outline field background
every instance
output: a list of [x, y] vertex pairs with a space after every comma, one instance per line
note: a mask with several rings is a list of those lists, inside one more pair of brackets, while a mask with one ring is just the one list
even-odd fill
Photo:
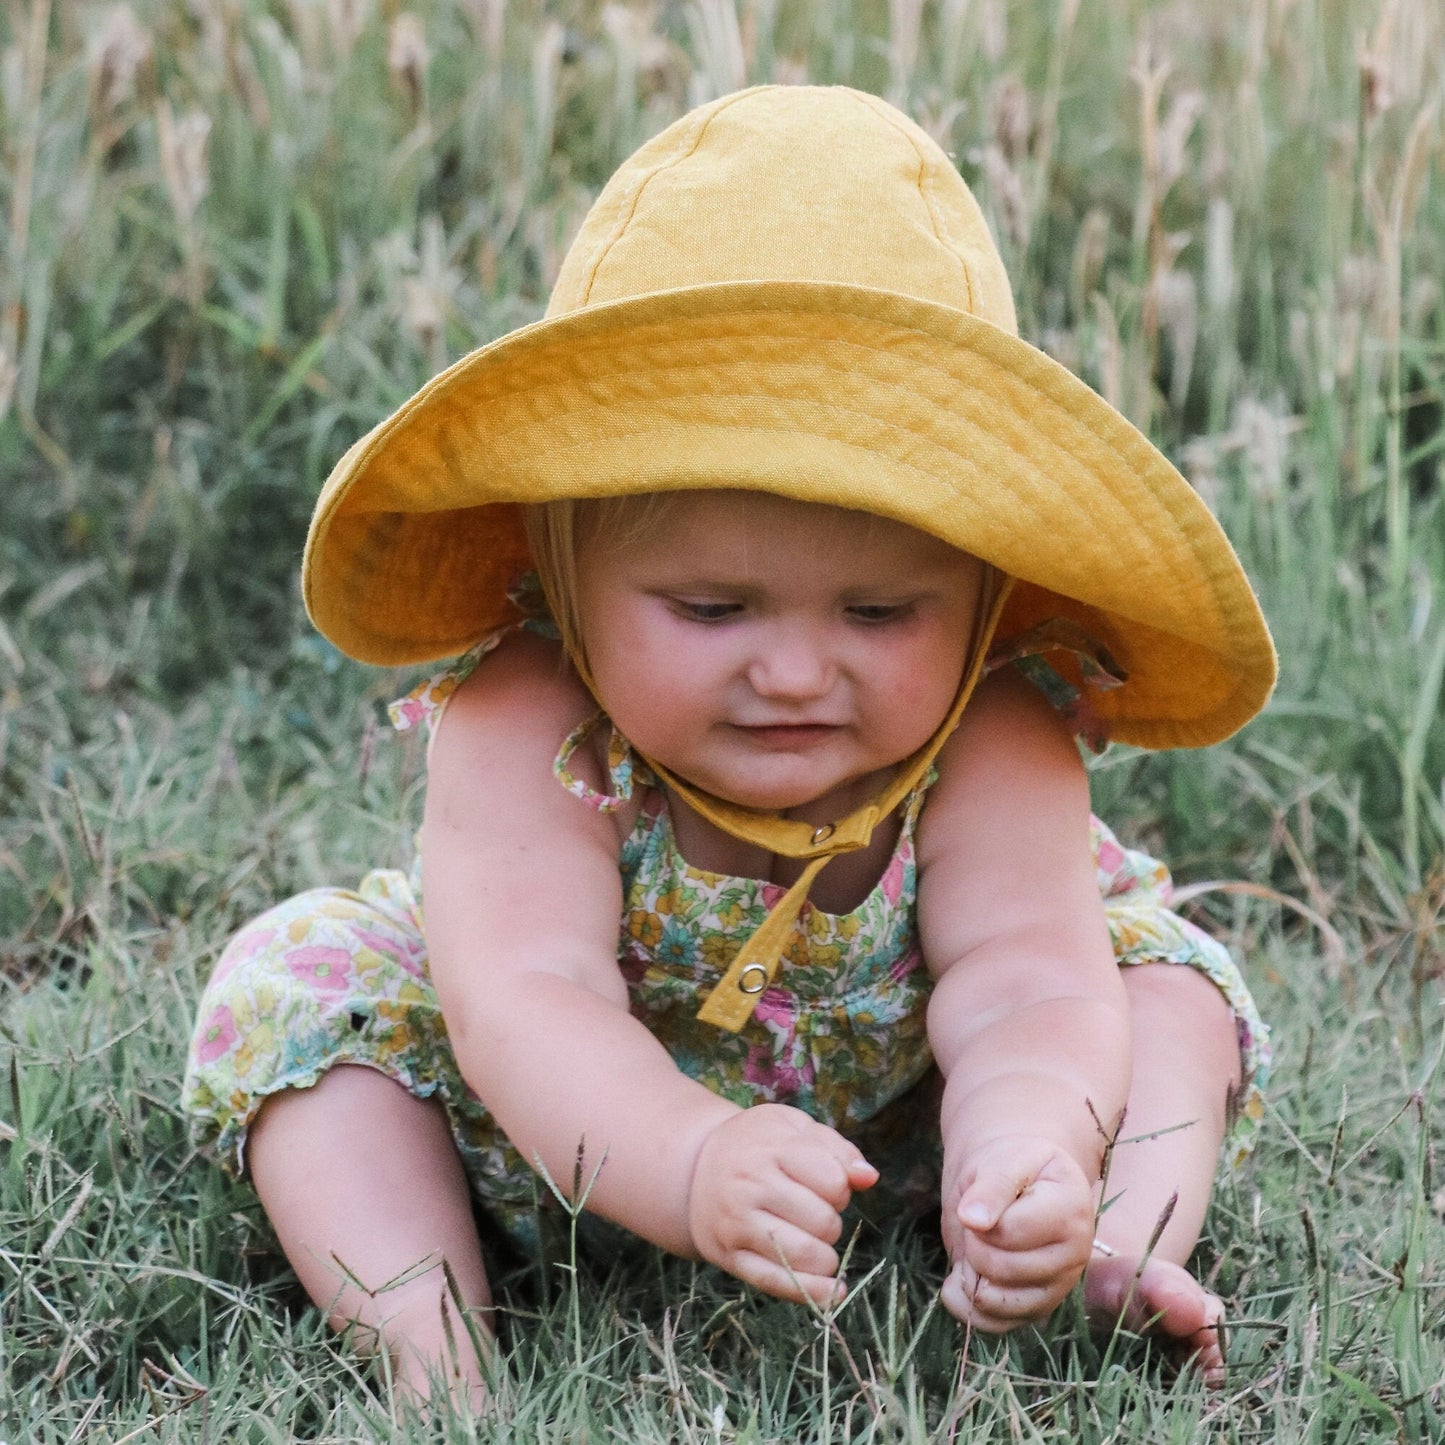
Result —
[[8, 0], [0, 35], [0, 1440], [46, 1442], [474, 1439], [466, 1422], [391, 1425], [384, 1389], [302, 1309], [249, 1195], [192, 1153], [174, 1101], [198, 985], [227, 930], [289, 891], [406, 858], [421, 777], [417, 745], [384, 736], [377, 708], [407, 682], [347, 663], [307, 630], [294, 581], [310, 501], [339, 452], [449, 359], [538, 315], [568, 239], [604, 178], [634, 146], [692, 104], [754, 80], [849, 82], [902, 104], [954, 155], [988, 211], [1016, 285], [1023, 334], [1079, 372], [1160, 442], [1219, 514], [1260, 590], [1284, 663], [1275, 701], [1243, 734], [1206, 754], [1109, 753], [1095, 768], [1097, 804], [1129, 840], [1163, 850], [1183, 883], [1246, 881], [1189, 904], [1243, 950], [1277, 1041], [1277, 1082], [1256, 1161], [1222, 1185], [1199, 1262], [1232, 1311], [1230, 1389], [1211, 1397], [1128, 1340], [1091, 1344], [1064, 1318], [1040, 1334], [971, 1342], [928, 1308], [939, 1266], [925, 1238], [863, 1243], [855, 1294], [836, 1319], [815, 1319], [677, 1262], [568, 1274], [564, 1260], [513, 1280], [499, 1414], [480, 1437], [523, 1441], [1421, 1441], [1445, 1434], [1445, 1196], [1439, 1174], [1445, 885], [1445, 188], [1441, 185], [1445, 10], [1436, 0], [937, 0], [498, 1], [282, 0]]

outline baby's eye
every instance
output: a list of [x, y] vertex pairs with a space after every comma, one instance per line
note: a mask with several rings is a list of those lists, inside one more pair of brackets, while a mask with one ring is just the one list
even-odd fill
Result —
[[891, 604], [879, 603], [877, 604], [854, 604], [847, 608], [848, 615], [858, 621], [870, 624], [879, 624], [902, 620], [911, 612], [911, 605], [906, 603]]
[[675, 611], [685, 619], [705, 623], [722, 621], [738, 614], [742, 609], [739, 603], [716, 601], [703, 601], [680, 598], [675, 598], [670, 600]]

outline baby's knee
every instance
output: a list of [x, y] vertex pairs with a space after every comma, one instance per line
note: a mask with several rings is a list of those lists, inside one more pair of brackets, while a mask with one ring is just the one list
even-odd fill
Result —
[[1238, 1016], [1228, 999], [1213, 978], [1196, 968], [1171, 962], [1161, 962], [1130, 967], [1121, 971], [1136, 1037], [1136, 1052], [1151, 1039], [1171, 1053], [1179, 1064], [1192, 1062], [1222, 1076], [1229, 1086], [1237, 1087], [1246, 1064], [1239, 1037]]

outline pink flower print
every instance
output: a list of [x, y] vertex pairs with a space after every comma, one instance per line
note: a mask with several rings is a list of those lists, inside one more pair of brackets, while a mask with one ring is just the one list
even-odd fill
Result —
[[893, 962], [889, 969], [889, 977], [895, 983], [901, 982], [923, 965], [921, 949], [915, 945], [904, 952]]
[[1100, 839], [1096, 855], [1098, 869], [1112, 882], [1126, 862], [1126, 856], [1122, 847], [1111, 839]]
[[239, 1037], [232, 1013], [228, 1006], [220, 1005], [214, 1011], [205, 1025], [196, 1048], [196, 1060], [202, 1064], [208, 1064], [223, 1056], [235, 1045]]
[[416, 942], [407, 942], [395, 937], [388, 937], [369, 929], [357, 928], [353, 934], [358, 944], [378, 954], [382, 957], [396, 961], [413, 973], [418, 973], [422, 949]]
[[236, 935], [223, 953], [212, 975], [211, 985], [228, 975], [243, 963], [253, 958], [271, 943], [277, 936], [277, 929], [254, 926], [244, 929]]
[[749, 1050], [743, 1066], [743, 1076], [746, 1082], [761, 1089], [767, 1090], [771, 1094], [777, 1081], [778, 1069], [777, 1061], [769, 1049], [761, 1045], [752, 1045]]
[[795, 1004], [779, 991], [769, 988], [760, 998], [754, 1012], [754, 1018], [766, 1028], [772, 1044], [751, 1047], [743, 1068], [744, 1077], [749, 1083], [766, 1090], [770, 1099], [784, 1101], [796, 1097], [813, 1083], [813, 1068], [806, 1058], [802, 1067], [786, 1061], [783, 1055], [796, 1056], [797, 1013]]
[[313, 945], [290, 950], [285, 959], [286, 967], [299, 979], [308, 981], [322, 993], [337, 993], [345, 989], [351, 959], [347, 950], [337, 947]]
[[896, 905], [902, 896], [905, 872], [904, 859], [900, 850], [894, 854], [878, 885], [890, 904]]
[[814, 1081], [811, 1067], [800, 1068], [775, 1056], [766, 1045], [754, 1045], [749, 1051], [743, 1070], [745, 1081], [766, 1091], [768, 1099], [773, 1102], [785, 1102], [798, 1097]]
[[426, 703], [420, 698], [413, 694], [389, 705], [388, 709], [393, 726], [398, 731], [405, 731], [414, 727], [427, 716], [428, 709]]

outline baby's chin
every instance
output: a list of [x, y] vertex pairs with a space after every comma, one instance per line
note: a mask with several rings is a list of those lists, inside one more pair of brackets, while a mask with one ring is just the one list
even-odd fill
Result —
[[810, 781], [782, 779], [771, 780], [758, 776], [727, 774], [716, 777], [693, 777], [674, 769], [675, 774], [699, 789], [736, 806], [760, 813], [786, 813], [800, 820], [819, 824], [835, 822], [872, 801], [883, 788], [893, 769], [871, 771], [859, 776]]

